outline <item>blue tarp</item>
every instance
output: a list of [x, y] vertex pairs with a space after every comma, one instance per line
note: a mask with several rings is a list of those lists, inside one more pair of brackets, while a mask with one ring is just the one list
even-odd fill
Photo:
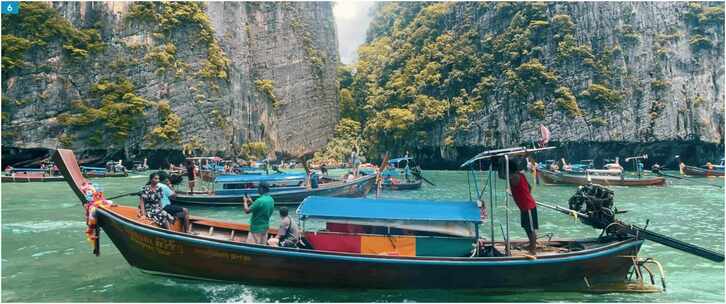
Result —
[[419, 200], [348, 198], [311, 196], [303, 201], [297, 212], [303, 218], [336, 219], [355, 219], [376, 220], [429, 221], [468, 222], [481, 223], [480, 211], [474, 202], [466, 201], [439, 201]]
[[255, 182], [271, 182], [293, 180], [301, 180], [306, 177], [306, 173], [285, 173], [281, 174], [259, 175], [256, 174], [240, 175], [227, 175], [219, 176], [215, 178], [215, 182], [246, 182], [250, 183]]

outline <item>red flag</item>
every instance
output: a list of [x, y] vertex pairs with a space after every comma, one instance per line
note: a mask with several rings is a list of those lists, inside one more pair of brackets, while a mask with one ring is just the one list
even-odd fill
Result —
[[540, 124], [540, 129], [541, 139], [539, 142], [540, 147], [545, 147], [549, 141], [550, 139], [550, 132], [547, 127], [546, 127], [542, 124]]

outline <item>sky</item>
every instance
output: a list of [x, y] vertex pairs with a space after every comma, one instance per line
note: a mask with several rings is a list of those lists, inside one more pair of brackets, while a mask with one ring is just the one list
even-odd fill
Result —
[[365, 42], [366, 32], [370, 21], [369, 10], [375, 2], [369, 1], [335, 1], [333, 9], [337, 30], [339, 47], [340, 59], [343, 64], [349, 64], [354, 62], [357, 58], [356, 51], [359, 46]]

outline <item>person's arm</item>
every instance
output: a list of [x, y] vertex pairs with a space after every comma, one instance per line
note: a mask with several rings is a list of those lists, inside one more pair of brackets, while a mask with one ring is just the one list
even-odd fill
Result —
[[145, 208], [143, 198], [139, 197], [139, 217], [144, 218], [146, 217], [145, 210]]
[[250, 200], [248, 195], [245, 195], [243, 198], [243, 204], [245, 213], [250, 213], [252, 209], [250, 206]]

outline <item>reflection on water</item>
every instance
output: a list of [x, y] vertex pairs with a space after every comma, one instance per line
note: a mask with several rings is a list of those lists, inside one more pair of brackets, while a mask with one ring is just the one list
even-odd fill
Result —
[[[652, 242], [645, 242], [640, 255], [654, 257], [664, 264], [668, 286], [668, 292], [653, 294], [586, 294], [582, 293], [462, 290], [406, 290], [316, 289], [254, 286], [232, 283], [222, 283], [172, 278], [147, 274], [129, 266], [106, 236], [102, 236], [101, 257], [92, 256], [90, 244], [85, 240], [83, 210], [65, 182], [49, 183], [2, 184], [2, 301], [11, 302], [328, 302], [526, 302], [553, 301], [602, 302], [724, 302], [724, 265], [686, 254]], [[649, 229], [720, 252], [724, 252], [724, 191], [718, 188], [670, 178], [668, 186], [638, 188], [614, 187], [616, 207], [627, 212], [619, 215], [620, 220], [642, 226], [650, 219]], [[424, 184], [420, 190], [381, 193], [382, 198], [444, 199], [469, 200], [467, 174], [457, 171], [425, 171], [425, 176], [437, 186]], [[600, 232], [559, 213], [542, 209], [540, 213], [540, 236], [551, 232], [557, 237], [596, 237]], [[103, 184], [107, 196], [137, 191], [145, 181], [144, 175], [94, 180]], [[565, 206], [576, 187], [534, 185], [533, 195], [540, 201]], [[249, 219], [240, 207], [194, 207], [190, 210], [196, 215], [245, 222]], [[509, 209], [511, 238], [527, 238], [518, 224], [518, 211], [510, 199], [508, 206], [501, 202], [494, 207], [495, 225], [506, 224], [504, 214]], [[136, 206], [136, 197], [126, 197], [116, 200], [120, 204]], [[700, 178], [699, 182], [723, 185], [725, 180]], [[487, 180], [479, 175], [478, 184], [482, 185]], [[278, 217], [274, 214], [271, 225], [277, 225]], [[494, 238], [501, 239], [501, 233], [497, 230]], [[499, 180], [496, 187], [504, 187], [503, 181]]]

